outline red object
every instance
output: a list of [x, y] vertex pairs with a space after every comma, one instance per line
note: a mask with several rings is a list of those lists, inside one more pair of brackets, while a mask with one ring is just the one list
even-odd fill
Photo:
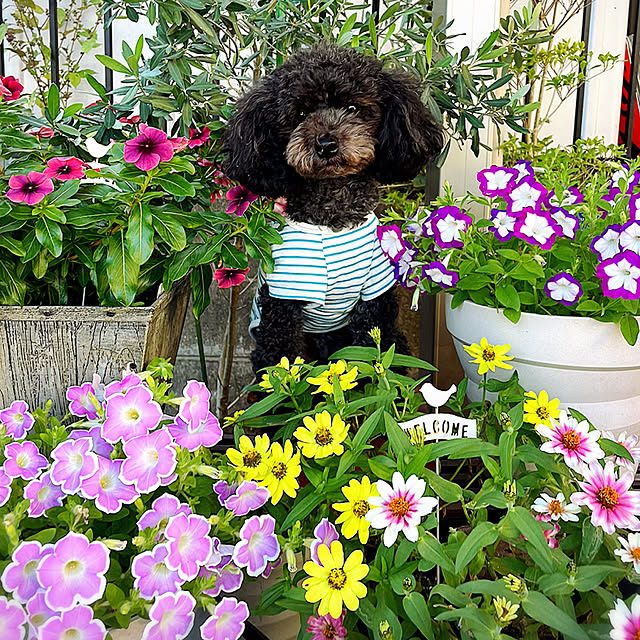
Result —
[[[628, 123], [630, 112], [631, 72], [631, 54], [629, 41], [627, 40], [625, 51], [625, 55], [622, 94], [618, 144], [624, 144], [627, 139], [628, 131]], [[638, 98], [636, 97], [634, 108], [634, 116], [632, 137], [631, 154], [634, 158], [640, 150], [640, 111], [638, 105]]]
[[12, 101], [19, 98], [24, 88], [16, 78], [12, 76], [2, 77], [0, 75], [0, 83], [3, 87], [1, 92], [5, 101]]

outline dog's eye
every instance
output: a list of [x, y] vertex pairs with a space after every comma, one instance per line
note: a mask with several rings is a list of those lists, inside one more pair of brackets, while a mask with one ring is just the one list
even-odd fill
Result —
[[303, 119], [306, 117], [307, 113], [305, 110], [300, 110], [298, 113], [298, 115], [299, 119]]
[[358, 110], [357, 106], [352, 104], [347, 107], [347, 112], [352, 113], [358, 112], [356, 111]]

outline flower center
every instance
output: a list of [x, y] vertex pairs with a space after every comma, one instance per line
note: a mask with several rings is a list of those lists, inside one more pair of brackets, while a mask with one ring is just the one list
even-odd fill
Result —
[[280, 462], [273, 465], [272, 472], [276, 479], [280, 480], [285, 477], [287, 471], [287, 467], [284, 463]]
[[58, 169], [58, 174], [67, 174], [71, 173], [72, 170], [70, 166], [68, 165], [64, 165]]
[[30, 192], [37, 190], [38, 186], [37, 184], [32, 182], [29, 182], [25, 184], [24, 189], [25, 191]]
[[370, 506], [368, 502], [364, 500], [357, 500], [353, 505], [353, 510], [352, 508], [353, 513], [356, 517], [361, 518], [365, 516], [368, 512], [370, 510]]
[[138, 411], [134, 408], [130, 408], [126, 413], [126, 416], [129, 420], [133, 421], [137, 421], [139, 419], [140, 415]]
[[179, 540], [178, 543], [178, 549], [179, 553], [183, 553], [189, 548], [191, 540], [190, 536], [186, 535], [182, 535]]
[[333, 441], [333, 437], [329, 429], [325, 428], [319, 428], [315, 434], [315, 442], [319, 445], [324, 446], [329, 444]]
[[81, 640], [82, 636], [81, 632], [76, 628], [72, 628], [65, 631], [62, 636], [62, 640]]
[[491, 362], [495, 360], [495, 352], [493, 347], [489, 346], [488, 346], [483, 350], [482, 355], [483, 360], [487, 362]]
[[562, 435], [561, 442], [569, 451], [573, 451], [577, 450], [580, 444], [580, 436], [573, 430], [568, 430]]
[[71, 560], [65, 564], [63, 570], [64, 574], [68, 577], [73, 577], [81, 573], [83, 567], [81, 563], [77, 560]]
[[47, 498], [50, 492], [50, 487], [48, 486], [44, 486], [38, 491], [37, 496], [37, 498], [39, 502], [44, 502]]
[[25, 468], [28, 466], [29, 460], [29, 456], [25, 453], [21, 453], [16, 456], [16, 464], [21, 468]]
[[334, 568], [330, 570], [327, 578], [330, 589], [340, 590], [344, 588], [347, 578], [347, 576], [343, 569], [339, 568]]
[[260, 453], [254, 449], [253, 449], [244, 454], [243, 458], [243, 462], [244, 466], [251, 468], [255, 468], [260, 464], [262, 457]]
[[543, 420], [545, 420], [549, 418], [549, 411], [547, 407], [548, 406], [541, 406], [536, 409], [536, 413], [539, 418]]
[[23, 572], [24, 576], [33, 575], [36, 570], [38, 565], [38, 561], [36, 560], [32, 560], [27, 563], [24, 568]]
[[553, 515], [560, 515], [562, 512], [562, 506], [560, 501], [558, 500], [552, 500], [549, 504], [549, 513]]
[[632, 638], [632, 640], [640, 640], [640, 630], [639, 630], [635, 632]]
[[83, 459], [82, 455], [78, 453], [74, 453], [69, 456], [69, 461], [73, 467], [77, 469], [81, 468], [83, 464]]
[[396, 497], [389, 502], [387, 507], [390, 512], [396, 517], [402, 518], [402, 517], [406, 516], [410, 509], [410, 504], [405, 498], [401, 497]]
[[99, 481], [100, 487], [104, 490], [106, 490], [112, 487], [113, 485], [111, 477], [106, 474], [101, 477]]
[[330, 624], [325, 624], [322, 629], [322, 633], [321, 631], [323, 637], [329, 639], [327, 640], [331, 640], [336, 637], [335, 636], [336, 634], [334, 626]]
[[158, 451], [155, 449], [147, 449], [145, 457], [147, 462], [150, 466], [154, 466], [158, 463], [159, 457]]
[[619, 499], [617, 491], [610, 487], [603, 487], [597, 492], [596, 497], [597, 501], [601, 504], [603, 508], [607, 509], [611, 509], [615, 508], [619, 501]]
[[640, 547], [635, 547], [637, 548], [633, 548], [629, 549], [629, 552], [634, 562], [639, 562], [640, 560]]

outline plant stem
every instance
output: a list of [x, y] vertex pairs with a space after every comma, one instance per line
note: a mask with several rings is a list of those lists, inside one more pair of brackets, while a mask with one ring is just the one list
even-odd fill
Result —
[[236, 323], [237, 313], [240, 291], [238, 287], [232, 287], [228, 321], [228, 338], [220, 365], [220, 374], [221, 386], [219, 402], [218, 403], [220, 416], [226, 416], [228, 409], [231, 375], [235, 349], [236, 333]]
[[195, 323], [198, 352], [199, 356], [202, 380], [207, 386], [209, 385], [205, 355], [201, 329], [200, 316], [195, 317]]

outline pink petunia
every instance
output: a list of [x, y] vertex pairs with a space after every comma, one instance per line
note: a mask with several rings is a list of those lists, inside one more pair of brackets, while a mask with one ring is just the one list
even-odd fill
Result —
[[249, 616], [249, 610], [247, 604], [234, 598], [223, 598], [216, 606], [213, 615], [207, 619], [200, 629], [202, 640], [238, 640], [242, 635], [245, 628], [245, 622]]
[[0, 468], [0, 507], [5, 505], [8, 501], [11, 495], [12, 478], [6, 474], [2, 468]]
[[123, 462], [122, 460], [112, 460], [98, 456], [98, 467], [94, 474], [82, 482], [81, 492], [87, 498], [94, 499], [96, 508], [105, 513], [117, 513], [121, 509], [123, 504], [130, 504], [137, 500], [139, 495], [135, 488], [123, 482], [120, 476]]
[[14, 550], [11, 556], [11, 561], [5, 568], [2, 574], [1, 580], [4, 591], [12, 593], [14, 598], [20, 602], [25, 603], [39, 591], [40, 587], [37, 577], [36, 571], [42, 559], [53, 552], [53, 545], [43, 545], [37, 541], [24, 541]]
[[146, 626], [142, 636], [143, 640], [183, 640], [189, 633], [193, 626], [196, 601], [190, 593], [180, 590], [174, 593], [167, 593], [157, 598], [149, 611], [150, 622]]
[[167, 428], [175, 440], [177, 445], [191, 451], [195, 451], [200, 447], [211, 447], [218, 443], [222, 437], [222, 431], [220, 427], [218, 419], [210, 412], [206, 419], [200, 422], [200, 424], [194, 431], [189, 424], [176, 416], [174, 424], [169, 424]]
[[255, 481], [245, 481], [237, 488], [235, 493], [227, 497], [224, 506], [228, 509], [233, 512], [235, 516], [244, 516], [250, 511], [258, 509], [266, 503], [270, 496], [269, 491], [264, 487], [259, 486]]
[[14, 202], [23, 202], [28, 205], [33, 205], [39, 203], [47, 195], [54, 191], [53, 181], [42, 173], [32, 171], [25, 175], [14, 175], [9, 178], [9, 189], [6, 194], [8, 198]]
[[77, 606], [72, 610], [63, 612], [48, 619], [42, 626], [39, 631], [39, 636], [40, 640], [59, 640], [63, 639], [94, 640], [103, 640], [106, 636], [106, 629], [103, 622], [93, 617], [93, 610], [87, 606]]
[[205, 384], [194, 380], [188, 381], [183, 390], [183, 399], [180, 404], [178, 415], [182, 420], [188, 423], [190, 428], [195, 430], [199, 425], [201, 421], [207, 419], [209, 414], [211, 394]]
[[134, 486], [138, 492], [144, 494], [152, 492], [160, 486], [162, 478], [166, 478], [172, 475], [177, 466], [176, 449], [169, 432], [164, 429], [160, 429], [148, 435], [138, 436], [126, 441], [123, 446], [123, 450], [126, 457], [122, 463], [121, 477], [124, 482]]
[[169, 568], [177, 571], [179, 576], [185, 580], [192, 580], [197, 576], [200, 568], [205, 565], [211, 553], [212, 540], [209, 536], [210, 525], [207, 519], [202, 516], [195, 514], [189, 515], [179, 514], [170, 519], [165, 531], [169, 553], [166, 559], [166, 563]]
[[80, 417], [85, 417], [89, 419], [94, 419], [98, 417], [98, 412], [96, 392], [91, 382], [86, 382], [81, 385], [69, 387], [66, 393], [66, 397], [69, 402], [69, 410], [71, 414]]
[[141, 597], [147, 600], [152, 600], [156, 597], [168, 593], [175, 593], [184, 582], [179, 576], [176, 570], [169, 569], [165, 561], [169, 553], [167, 545], [157, 545], [153, 550], [144, 552], [134, 557], [131, 566], [131, 573], [134, 578], [134, 588], [138, 590]]
[[105, 440], [113, 444], [120, 440], [125, 441], [136, 436], [145, 435], [151, 430], [158, 426], [163, 414], [160, 405], [154, 401], [152, 392], [146, 386], [137, 386], [127, 390], [124, 394], [113, 394], [107, 399], [106, 410], [106, 419], [102, 426], [102, 435]]
[[263, 573], [269, 560], [275, 560], [280, 554], [280, 545], [277, 537], [274, 532], [275, 528], [275, 519], [267, 514], [260, 516], [255, 515], [245, 521], [239, 532], [240, 541], [236, 544], [233, 555], [233, 561], [239, 567], [245, 567], [248, 575], [255, 577]]
[[119, 394], [124, 395], [128, 390], [136, 387], [143, 386], [143, 381], [136, 373], [128, 373], [121, 380], [117, 380], [110, 383], [105, 387], [104, 394], [105, 399], [109, 399], [113, 395]]
[[332, 542], [339, 540], [339, 535], [335, 526], [326, 518], [322, 518], [320, 522], [314, 529], [314, 538], [311, 543], [310, 552], [311, 558], [313, 562], [320, 564], [320, 562], [317, 554], [317, 550], [320, 545], [325, 545], [330, 548]]
[[40, 516], [48, 510], [54, 507], [60, 506], [64, 503], [65, 494], [62, 489], [51, 481], [50, 472], [45, 472], [44, 474], [30, 481], [24, 489], [24, 498], [30, 501], [27, 511], [30, 517], [35, 518]]
[[79, 438], [75, 440], [67, 440], [58, 445], [51, 453], [53, 461], [51, 468], [51, 481], [62, 489], [66, 494], [74, 494], [79, 490], [83, 482], [98, 470], [98, 457], [93, 451], [93, 441], [89, 438]]
[[0, 596], [0, 629], [2, 640], [21, 640], [24, 636], [25, 629], [27, 625], [27, 617], [22, 607], [18, 602], [10, 600], [3, 596]]
[[124, 152], [124, 158], [125, 162], [132, 163], [138, 168], [144, 171], [149, 171], [157, 167], [160, 162], [168, 162], [172, 157], [174, 152], [172, 143], [168, 139], [166, 133], [156, 128], [141, 124], [140, 127], [140, 134], [131, 140], [125, 141]]
[[170, 494], [164, 494], [154, 500], [150, 509], [143, 514], [138, 522], [138, 526], [141, 531], [147, 528], [157, 527], [163, 532], [170, 519], [178, 514], [191, 515], [193, 510], [187, 505], [182, 503], [174, 496]]
[[28, 431], [32, 428], [35, 421], [33, 416], [28, 410], [28, 405], [23, 401], [15, 401], [6, 409], [0, 411], [0, 422], [5, 428], [6, 435], [10, 436], [17, 440], [23, 439]]
[[11, 478], [21, 477], [25, 480], [30, 480], [36, 477], [40, 471], [48, 466], [48, 462], [46, 458], [40, 454], [38, 449], [34, 443], [30, 441], [14, 442], [10, 443], [6, 446], [4, 451], [5, 461], [3, 467], [4, 473]]

